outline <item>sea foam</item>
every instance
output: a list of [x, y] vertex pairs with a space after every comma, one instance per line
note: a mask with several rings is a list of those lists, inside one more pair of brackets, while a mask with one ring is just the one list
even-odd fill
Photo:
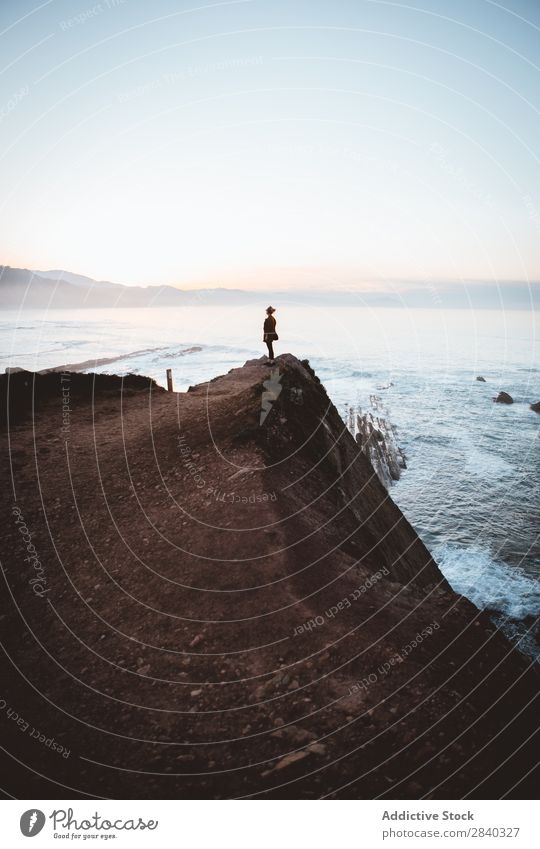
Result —
[[452, 544], [442, 544], [432, 552], [442, 571], [454, 590], [470, 599], [480, 609], [495, 610], [512, 619], [523, 619], [530, 616], [537, 617], [540, 612], [540, 584], [517, 567], [513, 567], [494, 560], [488, 550], [480, 548], [462, 548]]

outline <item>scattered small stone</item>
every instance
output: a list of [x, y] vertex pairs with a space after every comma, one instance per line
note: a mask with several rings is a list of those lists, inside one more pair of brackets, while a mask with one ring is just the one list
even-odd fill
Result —
[[410, 798], [419, 798], [422, 793], [424, 788], [416, 781], [411, 781], [405, 786], [409, 792]]
[[301, 751], [297, 752], [294, 752], [288, 755], [283, 758], [275, 765], [274, 769], [279, 770], [283, 769], [291, 765], [296, 762], [301, 760], [308, 756], [308, 753], [305, 751]]
[[307, 747], [307, 751], [315, 754], [324, 755], [326, 752], [326, 745], [319, 743], [312, 743]]
[[189, 645], [190, 648], [193, 648], [197, 646], [202, 640], [202, 634], [197, 634], [192, 640]]
[[314, 733], [295, 725], [290, 725], [284, 729], [288, 737], [294, 742], [300, 744], [308, 742], [316, 742], [317, 737]]
[[146, 675], [150, 671], [150, 667], [149, 663], [144, 665], [137, 668], [137, 673], [141, 675]]
[[199, 696], [202, 692], [202, 689], [200, 688], [190, 692], [190, 696], [193, 697]]

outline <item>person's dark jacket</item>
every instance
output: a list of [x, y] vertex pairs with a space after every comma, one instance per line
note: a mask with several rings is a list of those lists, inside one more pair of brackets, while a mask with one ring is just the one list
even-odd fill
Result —
[[265, 319], [263, 329], [263, 342], [274, 341], [278, 339], [278, 335], [275, 330], [276, 326], [276, 320], [273, 315], [268, 315]]

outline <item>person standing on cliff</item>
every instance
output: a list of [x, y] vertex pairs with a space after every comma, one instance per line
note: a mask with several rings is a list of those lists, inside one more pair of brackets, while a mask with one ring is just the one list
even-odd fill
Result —
[[263, 340], [266, 344], [268, 349], [268, 364], [272, 366], [274, 365], [274, 357], [273, 342], [279, 339], [276, 329], [276, 320], [273, 314], [276, 309], [272, 306], [268, 306], [266, 310], [266, 317], [264, 321], [263, 332]]

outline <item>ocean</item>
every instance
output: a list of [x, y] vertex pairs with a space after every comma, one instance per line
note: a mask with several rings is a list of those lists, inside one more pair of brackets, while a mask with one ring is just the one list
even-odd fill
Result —
[[[490, 613], [507, 634], [530, 656], [538, 656], [540, 597], [540, 416], [528, 407], [540, 399], [539, 318], [533, 311], [454, 310], [317, 306], [308, 303], [288, 304], [281, 311], [276, 297], [279, 342], [275, 344], [276, 354], [287, 352], [309, 359], [346, 422], [350, 407], [367, 412], [375, 407], [397, 428], [398, 442], [407, 459], [407, 469], [390, 493], [428, 546], [453, 588]], [[33, 370], [84, 363], [88, 371], [147, 374], [166, 386], [166, 369], [171, 367], [176, 391], [206, 380], [264, 354], [261, 331], [265, 304], [229, 307], [213, 307], [201, 305], [177, 308], [0, 312], [1, 366]], [[515, 403], [508, 406], [491, 401], [500, 389], [511, 393]]]

